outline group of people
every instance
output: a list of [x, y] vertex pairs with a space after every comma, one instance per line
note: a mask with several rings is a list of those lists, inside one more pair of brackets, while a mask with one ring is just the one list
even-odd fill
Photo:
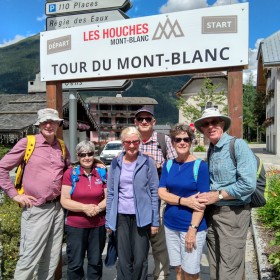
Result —
[[69, 151], [63, 158], [61, 147], [55, 133], [62, 121], [56, 110], [48, 108], [39, 110], [37, 123], [40, 132], [36, 137], [35, 149], [26, 165], [23, 178], [24, 194], [18, 194], [8, 173], [21, 163], [26, 152], [27, 138], [22, 138], [0, 162], [0, 185], [10, 198], [22, 206], [20, 252], [14, 276], [17, 280], [32, 279], [36, 272], [38, 279], [53, 279], [60, 256], [64, 227], [66, 235], [68, 263], [67, 279], [85, 279], [83, 264], [86, 255], [88, 260], [87, 279], [102, 279], [102, 252], [105, 246], [106, 234], [115, 234], [117, 243], [117, 280], [143, 280], [148, 278], [148, 252], [151, 245], [155, 265], [153, 275], [155, 280], [168, 279], [170, 265], [175, 268], [177, 280], [200, 279], [200, 262], [205, 241], [207, 242], [210, 271], [210, 279], [242, 279], [244, 273], [245, 243], [250, 220], [250, 195], [255, 191], [256, 173], [256, 160], [248, 145], [241, 139], [235, 140], [236, 167], [230, 157], [230, 141], [233, 137], [226, 133], [231, 124], [231, 118], [221, 114], [217, 108], [207, 108], [193, 126], [210, 141], [207, 161], [197, 159], [191, 152], [191, 147], [194, 137], [194, 129], [186, 124], [178, 123], [171, 128], [170, 136], [164, 135], [165, 146], [161, 147], [158, 133], [153, 129], [156, 122], [152, 108], [145, 106], [135, 113], [135, 126], [123, 129], [120, 136], [123, 146], [123, 152], [113, 159], [108, 174], [103, 173], [106, 167], [94, 157], [95, 145], [89, 141], [82, 141], [76, 146], [77, 163], [70, 165]]

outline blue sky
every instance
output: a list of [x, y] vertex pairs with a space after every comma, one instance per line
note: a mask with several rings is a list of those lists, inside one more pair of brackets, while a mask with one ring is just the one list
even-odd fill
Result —
[[[249, 2], [249, 56], [250, 64], [248, 74], [251, 70], [256, 73], [256, 56], [257, 50], [260, 40], [266, 38], [280, 29], [280, 22], [279, 18], [280, 12], [280, 0], [251, 0], [247, 1], [243, 0], [131, 0], [133, 7], [126, 13], [131, 17], [140, 17], [178, 11], [209, 7], [217, 5], [234, 4], [244, 2]], [[1, 0], [0, 19], [1, 19], [0, 40], [0, 47], [14, 43], [24, 38], [38, 33], [45, 30], [45, 6], [46, 0]]]

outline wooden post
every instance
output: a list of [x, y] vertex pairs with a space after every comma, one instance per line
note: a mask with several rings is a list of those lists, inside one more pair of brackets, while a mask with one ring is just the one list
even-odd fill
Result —
[[243, 138], [243, 85], [242, 72], [243, 68], [241, 67], [234, 67], [236, 68], [232, 68], [228, 69], [228, 100], [229, 116], [231, 117], [232, 121], [231, 126], [228, 133], [239, 138]]
[[[60, 119], [61, 118], [63, 118], [63, 114], [62, 93], [62, 83], [61, 81], [58, 81], [54, 82], [47, 82], [46, 85], [47, 105], [48, 108], [56, 109], [58, 111]], [[61, 139], [63, 138], [63, 128], [61, 127], [60, 126], [57, 132], [57, 137]]]
[[[62, 93], [62, 82], [58, 81], [59, 82], [47, 82], [46, 85], [47, 106], [49, 108], [56, 109], [58, 112], [60, 118], [63, 118], [63, 114]], [[58, 280], [62, 278], [62, 251], [60, 255], [60, 260], [56, 269], [54, 279]], [[57, 137], [61, 139], [63, 138], [63, 129], [64, 128], [60, 127], [57, 131]]]

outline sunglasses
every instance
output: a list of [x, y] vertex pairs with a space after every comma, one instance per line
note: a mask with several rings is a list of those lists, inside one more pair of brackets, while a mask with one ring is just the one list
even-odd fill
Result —
[[205, 128], [211, 125], [214, 126], [218, 125], [220, 122], [220, 120], [218, 119], [214, 119], [210, 121], [206, 121], [201, 124], [201, 126]]
[[135, 147], [136, 146], [140, 144], [140, 140], [133, 140], [131, 141], [123, 141], [123, 145], [124, 144], [128, 146], [130, 146], [132, 143]]
[[191, 138], [185, 137], [186, 138], [175, 137], [174, 140], [175, 143], [179, 143], [183, 140], [185, 143], [189, 143], [193, 140]]
[[94, 156], [94, 152], [90, 152], [88, 153], [79, 153], [78, 156], [82, 158], [86, 157], [86, 156], [90, 157]]
[[150, 123], [151, 122], [153, 118], [151, 117], [137, 117], [136, 119], [137, 121], [142, 123], [144, 120], [148, 123]]

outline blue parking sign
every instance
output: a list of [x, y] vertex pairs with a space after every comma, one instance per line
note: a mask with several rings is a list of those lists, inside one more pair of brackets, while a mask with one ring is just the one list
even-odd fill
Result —
[[49, 5], [49, 12], [51, 13], [56, 12], [56, 4], [53, 4]]

